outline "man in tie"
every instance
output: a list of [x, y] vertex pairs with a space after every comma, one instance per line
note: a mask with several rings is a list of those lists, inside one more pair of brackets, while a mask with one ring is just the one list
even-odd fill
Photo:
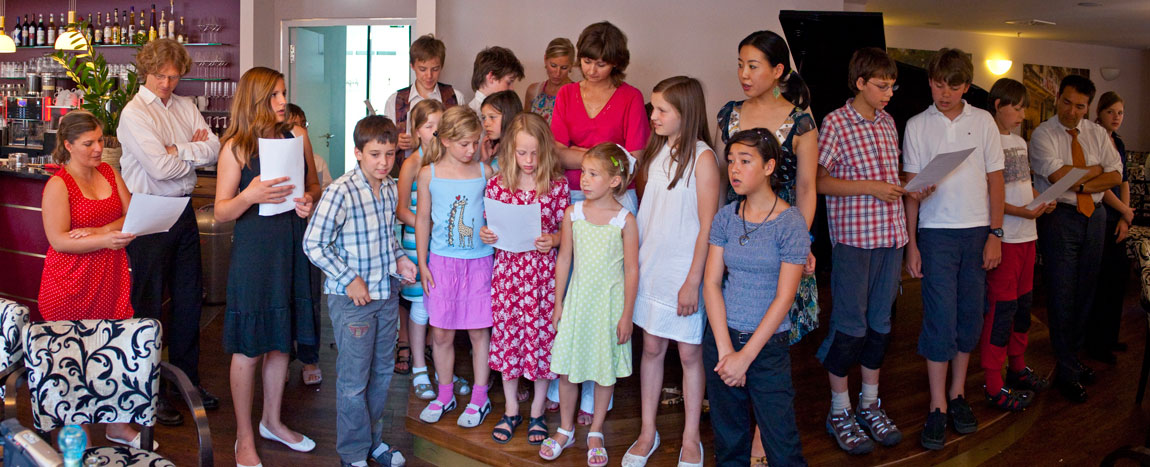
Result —
[[1056, 384], [1063, 395], [1074, 402], [1083, 402], [1087, 399], [1084, 385], [1094, 383], [1094, 372], [1079, 360], [1078, 354], [1082, 347], [1086, 323], [1092, 303], [1101, 262], [1107, 212], [1100, 205], [1104, 192], [1121, 182], [1121, 160], [1105, 129], [1085, 118], [1095, 93], [1095, 86], [1088, 78], [1070, 74], [1061, 81], [1056, 99], [1056, 115], [1038, 126], [1032, 134], [1029, 148], [1035, 188], [1041, 193], [1076, 167], [1088, 172], [1057, 198], [1058, 205], [1054, 211], [1037, 219], [1038, 249], [1043, 259], [1043, 272], [1048, 296], [1048, 319], [1052, 344], [1057, 361]]

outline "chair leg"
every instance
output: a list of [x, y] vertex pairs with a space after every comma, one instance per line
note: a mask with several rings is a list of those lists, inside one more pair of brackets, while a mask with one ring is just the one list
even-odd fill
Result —
[[[1136, 395], [1136, 405], [1141, 405], [1144, 397], [1144, 394], [1150, 374], [1150, 324], [1148, 324], [1147, 333], [1148, 337], [1144, 345], [1144, 352], [1140, 378], [1138, 388]], [[1150, 314], [1146, 317], [1150, 320]]]

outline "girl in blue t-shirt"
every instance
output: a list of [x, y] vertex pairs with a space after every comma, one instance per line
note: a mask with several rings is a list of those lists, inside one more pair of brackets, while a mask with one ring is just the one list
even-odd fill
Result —
[[[790, 206], [776, 194], [777, 179], [774, 175], [782, 151], [775, 137], [767, 130], [753, 129], [738, 132], [729, 139], [727, 147], [728, 175], [738, 199], [719, 210], [713, 222], [703, 284], [709, 326], [704, 333], [703, 354], [718, 464], [745, 463], [751, 453], [751, 427], [758, 421], [769, 465], [804, 465], [795, 418], [788, 343], [789, 322], [786, 318], [793, 301], [810, 247], [805, 220], [798, 208]], [[751, 402], [755, 417], [745, 408], [747, 399]]]

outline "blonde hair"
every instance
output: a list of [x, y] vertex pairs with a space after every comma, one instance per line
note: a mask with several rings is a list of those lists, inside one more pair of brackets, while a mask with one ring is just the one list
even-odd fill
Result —
[[415, 141], [411, 151], [418, 150], [422, 143], [418, 135], [418, 129], [424, 125], [429, 120], [431, 115], [438, 112], [444, 112], [445, 107], [440, 101], [432, 99], [423, 99], [414, 105], [410, 112], [409, 119], [412, 124], [410, 127]]
[[64, 143], [74, 143], [82, 134], [97, 130], [101, 131], [102, 137], [102, 124], [94, 115], [86, 111], [71, 111], [66, 114], [60, 119], [55, 148], [52, 153], [52, 157], [54, 161], [60, 164], [67, 163], [70, 159], [71, 155]]
[[435, 136], [431, 141], [423, 162], [423, 166], [440, 161], [446, 155], [446, 148], [442, 141], [456, 141], [471, 136], [478, 136], [482, 129], [482, 125], [477, 114], [467, 106], [457, 105], [446, 110], [440, 120]]
[[570, 57], [574, 62], [575, 54], [575, 47], [569, 39], [562, 37], [558, 37], [549, 42], [545, 52], [545, 59], [561, 57], [565, 56]]
[[631, 176], [630, 163], [628, 159], [628, 155], [619, 145], [609, 142], [605, 142], [597, 145], [588, 150], [584, 155], [584, 159], [592, 159], [601, 162], [609, 176], [621, 176], [621, 183], [612, 190], [612, 194], [616, 196], [620, 196], [626, 193]]
[[159, 72], [165, 65], [170, 64], [176, 68], [180, 76], [186, 75], [190, 70], [192, 61], [185, 47], [173, 39], [158, 39], [150, 41], [140, 49], [136, 56], [136, 63], [140, 77]]
[[541, 116], [533, 113], [521, 113], [512, 119], [509, 127], [503, 135], [498, 156], [501, 181], [504, 186], [513, 192], [517, 184], [520, 173], [515, 154], [516, 149], [515, 144], [517, 134], [524, 133], [536, 139], [538, 146], [537, 167], [535, 173], [535, 190], [537, 200], [550, 192], [552, 184], [563, 177], [563, 172], [560, 166], [554, 140], [548, 124]]
[[220, 140], [223, 147], [231, 143], [235, 159], [242, 167], [246, 167], [251, 159], [258, 156], [258, 138], [274, 138], [291, 129], [290, 123], [278, 121], [275, 113], [271, 107], [270, 100], [278, 82], [284, 79], [283, 73], [264, 67], [254, 67], [243, 74], [238, 84], [231, 108], [231, 123]]

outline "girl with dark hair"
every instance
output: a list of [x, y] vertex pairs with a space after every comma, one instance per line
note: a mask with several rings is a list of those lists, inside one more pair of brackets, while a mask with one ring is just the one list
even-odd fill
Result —
[[702, 345], [707, 390], [712, 409], [710, 413], [718, 465], [746, 465], [752, 450], [750, 425], [757, 419], [763, 432], [756, 435], [766, 447], [766, 456], [772, 466], [804, 465], [794, 411], [789, 350], [790, 332], [793, 325], [787, 318], [802, 276], [810, 245], [805, 221], [799, 209], [792, 206], [776, 192], [779, 161], [784, 154], [772, 132], [757, 128], [738, 132], [730, 138], [726, 149], [728, 175], [739, 200], [720, 209], [712, 222], [703, 285], [708, 323]]
[[495, 93], [485, 98], [481, 106], [480, 117], [484, 131], [480, 149], [480, 161], [491, 164], [494, 170], [498, 170], [499, 166], [498, 154], [502, 136], [508, 129], [515, 116], [523, 111], [523, 105], [517, 93], [512, 90], [508, 90]]
[[[817, 204], [816, 179], [818, 164], [818, 139], [815, 121], [807, 110], [810, 100], [809, 90], [801, 77], [791, 68], [789, 49], [784, 39], [774, 32], [765, 30], [751, 33], [738, 44], [738, 75], [746, 100], [728, 102], [718, 113], [718, 133], [724, 143], [728, 143], [731, 135], [743, 129], [764, 128], [774, 135], [782, 150], [776, 173], [780, 185], [778, 193], [782, 199], [800, 210], [809, 230], [813, 223]], [[801, 281], [790, 314], [790, 343], [794, 344], [818, 325], [817, 283], [814, 276], [815, 264], [813, 254], [809, 254]], [[727, 190], [728, 201], [734, 200], [735, 192]], [[756, 454], [760, 453], [760, 447], [756, 445]]]

